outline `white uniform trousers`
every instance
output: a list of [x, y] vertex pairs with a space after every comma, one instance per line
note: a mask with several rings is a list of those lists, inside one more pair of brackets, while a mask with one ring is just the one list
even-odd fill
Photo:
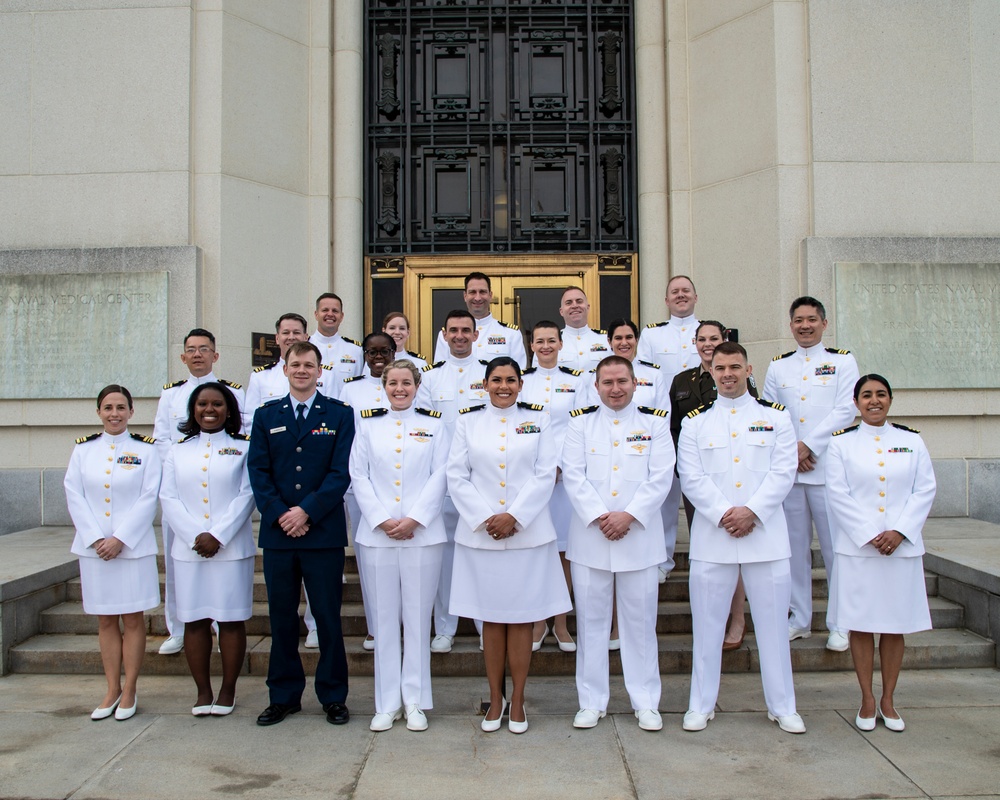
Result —
[[[363, 582], [373, 603], [370, 629], [377, 643], [374, 653], [375, 669], [375, 713], [390, 713], [413, 703], [425, 710], [433, 707], [431, 686], [430, 651], [431, 615], [441, 570], [441, 561], [446, 545], [442, 544], [407, 547], [375, 547], [354, 545], [364, 553], [359, 563]], [[403, 637], [401, 648], [400, 625]]]
[[811, 629], [813, 600], [811, 547], [814, 523], [827, 576], [827, 583], [829, 602], [827, 612], [827, 626], [832, 631], [831, 622], [836, 619], [832, 593], [830, 589], [835, 562], [833, 545], [827, 510], [825, 485], [815, 485], [796, 483], [782, 503], [788, 529], [791, 554], [791, 588], [789, 625], [803, 629]]
[[708, 715], [714, 710], [718, 697], [721, 673], [722, 647], [733, 594], [741, 570], [751, 612], [760, 661], [760, 668], [766, 704], [772, 715], [781, 716], [793, 714], [796, 710], [787, 627], [787, 607], [790, 585], [788, 559], [741, 564], [718, 563], [692, 560], [690, 571], [690, 598], [693, 621], [693, 660], [689, 710]]
[[365, 573], [362, 564], [364, 553], [354, 540], [355, 532], [361, 519], [361, 512], [360, 507], [353, 492], [349, 491], [344, 495], [347, 524], [354, 547], [355, 556], [361, 587], [364, 612], [368, 632], [373, 635], [373, 603], [367, 591]]
[[660, 566], [669, 575], [675, 565], [674, 555], [677, 537], [679, 512], [682, 500], [680, 481], [676, 474], [671, 473], [672, 480], [670, 489], [662, 506], [661, 510], [667, 558]]
[[445, 544], [441, 562], [440, 577], [433, 609], [434, 627], [435, 634], [452, 637], [456, 635], [459, 617], [448, 613], [451, 590], [455, 545], [455, 534], [459, 516], [458, 512], [450, 496], [446, 494], [444, 498], [441, 513], [448, 540]]
[[177, 614], [174, 577], [174, 566], [172, 554], [173, 532], [164, 520], [161, 524], [162, 529], [164, 561], [164, 599], [163, 603], [165, 623], [169, 636], [184, 636], [185, 625], [178, 618]]
[[576, 679], [580, 708], [606, 711], [609, 699], [609, 662], [608, 639], [612, 616], [612, 592], [617, 597], [618, 627], [621, 645], [620, 652], [624, 681], [634, 710], [658, 709], [661, 694], [656, 627], [658, 604], [658, 568], [654, 566], [632, 571], [613, 572], [589, 567], [573, 562], [571, 566], [577, 622]]

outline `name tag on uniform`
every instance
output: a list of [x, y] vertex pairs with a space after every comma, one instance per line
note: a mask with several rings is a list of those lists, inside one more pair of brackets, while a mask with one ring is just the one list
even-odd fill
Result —
[[286, 426], [281, 426], [274, 428], [270, 429], [269, 433], [274, 434], [284, 432], [287, 430]]

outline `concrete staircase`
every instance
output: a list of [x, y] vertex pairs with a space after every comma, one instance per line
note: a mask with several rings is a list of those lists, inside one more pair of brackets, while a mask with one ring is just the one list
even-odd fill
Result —
[[[66, 581], [63, 601], [40, 612], [39, 633], [10, 649], [10, 671], [22, 673], [102, 673], [95, 618], [83, 612], [79, 578]], [[906, 668], [993, 667], [997, 653], [993, 642], [966, 630], [964, 606], [938, 595], [939, 576], [928, 572], [925, 576], [934, 630], [907, 637]], [[659, 615], [657, 623], [660, 672], [680, 674], [691, 672], [691, 618], [688, 593], [688, 555], [685, 544], [678, 544], [676, 569], [659, 589]], [[813, 587], [813, 638], [792, 642], [793, 670], [799, 671], [853, 670], [850, 653], [834, 653], [825, 649], [826, 580], [817, 549], [814, 554]], [[373, 675], [373, 655], [361, 647], [365, 624], [355, 559], [349, 549], [342, 618], [351, 675]], [[437, 676], [480, 676], [486, 673], [473, 623], [462, 619], [452, 653], [432, 655], [432, 673]], [[267, 675], [270, 635], [265, 588], [258, 554], [254, 588], [254, 616], [247, 622], [248, 646], [245, 668], [247, 674]], [[161, 656], [156, 652], [166, 633], [162, 607], [147, 614], [148, 643], [144, 674], [188, 674], [184, 655]], [[559, 651], [550, 635], [542, 649], [532, 655], [532, 674], [573, 676], [575, 669], [575, 655]], [[723, 654], [723, 670], [729, 672], [759, 671], [759, 660], [751, 621], [748, 614], [748, 633], [741, 649]], [[300, 648], [308, 672], [314, 670], [319, 651]], [[621, 674], [619, 653], [611, 652], [611, 672]], [[221, 671], [218, 653], [213, 655], [215, 669]], [[571, 615], [568, 627], [575, 633], [575, 618]]]

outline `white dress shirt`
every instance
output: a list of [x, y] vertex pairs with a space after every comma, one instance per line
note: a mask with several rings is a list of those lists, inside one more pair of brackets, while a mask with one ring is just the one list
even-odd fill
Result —
[[692, 315], [684, 318], [672, 317], [668, 321], [648, 324], [641, 332], [637, 348], [636, 358], [659, 364], [663, 372], [668, 388], [675, 375], [682, 371], [700, 365], [701, 361], [694, 342], [699, 320]]
[[[491, 314], [476, 320], [477, 339], [473, 344], [473, 356], [487, 362], [499, 356], [510, 356], [524, 369], [527, 365], [527, 360], [523, 337], [517, 326], [512, 326], [495, 319]], [[439, 362], [448, 358], [450, 354], [448, 346], [444, 339], [443, 331], [439, 331], [434, 352], [434, 361]]]

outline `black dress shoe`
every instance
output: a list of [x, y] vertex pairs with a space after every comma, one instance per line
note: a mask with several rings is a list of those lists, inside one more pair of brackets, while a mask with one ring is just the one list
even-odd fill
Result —
[[348, 723], [350, 716], [349, 710], [345, 704], [337, 702], [333, 702], [325, 705], [323, 707], [327, 714], [327, 721], [332, 724], [336, 725], [340, 725]]
[[301, 704], [290, 705], [274, 703], [266, 708], [257, 718], [257, 724], [261, 726], [267, 726], [279, 723], [284, 720], [286, 716], [301, 711]]

